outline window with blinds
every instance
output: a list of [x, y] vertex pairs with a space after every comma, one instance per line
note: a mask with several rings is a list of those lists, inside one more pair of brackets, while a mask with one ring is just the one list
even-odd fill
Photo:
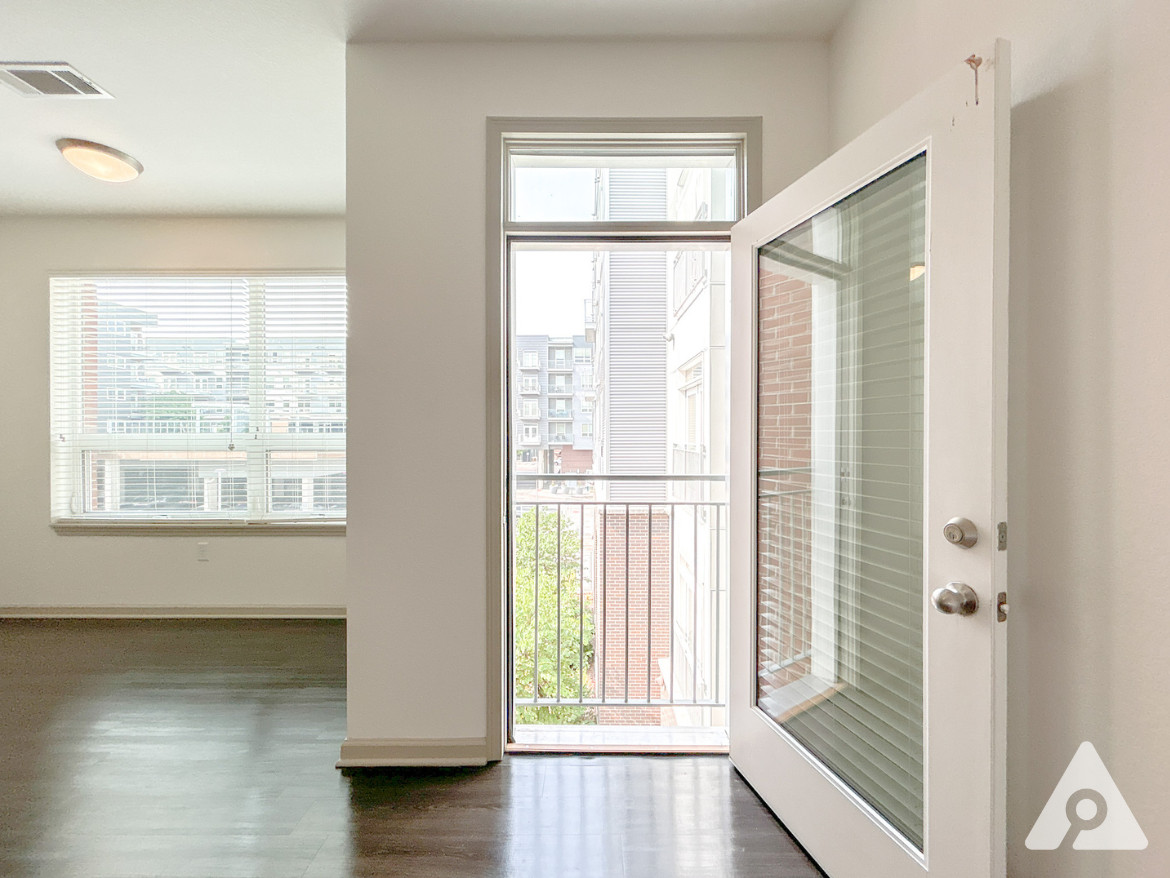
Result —
[[247, 522], [344, 521], [346, 512], [346, 280], [339, 273], [258, 276], [60, 277], [51, 278], [51, 374], [52, 518], [54, 523]]

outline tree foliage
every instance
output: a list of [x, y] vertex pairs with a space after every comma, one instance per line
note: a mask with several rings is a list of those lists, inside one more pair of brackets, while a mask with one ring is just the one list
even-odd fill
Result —
[[160, 421], [166, 420], [185, 421], [194, 421], [194, 407], [189, 396], [180, 392], [169, 391], [149, 395], [144, 401], [143, 405], [146, 415], [150, 418]]
[[[541, 507], [539, 521], [539, 549], [537, 553], [537, 511], [535, 507], [521, 514], [514, 523], [513, 603], [515, 691], [518, 699], [532, 697], [535, 678], [538, 697], [555, 697], [559, 689], [562, 700], [593, 696], [594, 623], [591, 597], [583, 593], [581, 582], [581, 537], [579, 523], [562, 514], [559, 523], [555, 507]], [[587, 724], [597, 721], [594, 708], [563, 705], [516, 705], [516, 724]], [[558, 650], [558, 621], [561, 641]]]

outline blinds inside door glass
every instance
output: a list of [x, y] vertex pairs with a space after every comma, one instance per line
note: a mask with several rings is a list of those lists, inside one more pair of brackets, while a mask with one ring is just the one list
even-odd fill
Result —
[[52, 279], [52, 507], [54, 520], [279, 520], [345, 518], [345, 384], [346, 286], [342, 275], [252, 277], [72, 277]]
[[923, 661], [922, 657], [924, 300], [926, 158], [921, 154], [760, 249], [758, 268], [758, 405], [757, 704], [920, 849], [923, 841]]

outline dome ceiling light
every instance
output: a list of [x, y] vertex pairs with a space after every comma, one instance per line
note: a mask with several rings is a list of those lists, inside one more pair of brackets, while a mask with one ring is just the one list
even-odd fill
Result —
[[95, 179], [110, 182], [126, 182], [137, 178], [144, 170], [143, 165], [133, 157], [119, 150], [99, 143], [73, 138], [63, 138], [56, 141], [56, 145], [65, 159], [76, 168]]

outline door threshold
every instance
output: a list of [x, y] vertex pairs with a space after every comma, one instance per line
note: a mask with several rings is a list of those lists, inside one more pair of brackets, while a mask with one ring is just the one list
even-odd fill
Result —
[[567, 755], [578, 754], [603, 755], [727, 755], [729, 750], [727, 745], [654, 745], [650, 746], [591, 744], [564, 745], [548, 744], [530, 744], [510, 742], [505, 747], [505, 753], [511, 755]]
[[722, 727], [599, 726], [517, 725], [514, 731], [514, 740], [506, 745], [506, 753], [525, 753], [658, 754], [726, 754], [728, 750], [727, 731]]

